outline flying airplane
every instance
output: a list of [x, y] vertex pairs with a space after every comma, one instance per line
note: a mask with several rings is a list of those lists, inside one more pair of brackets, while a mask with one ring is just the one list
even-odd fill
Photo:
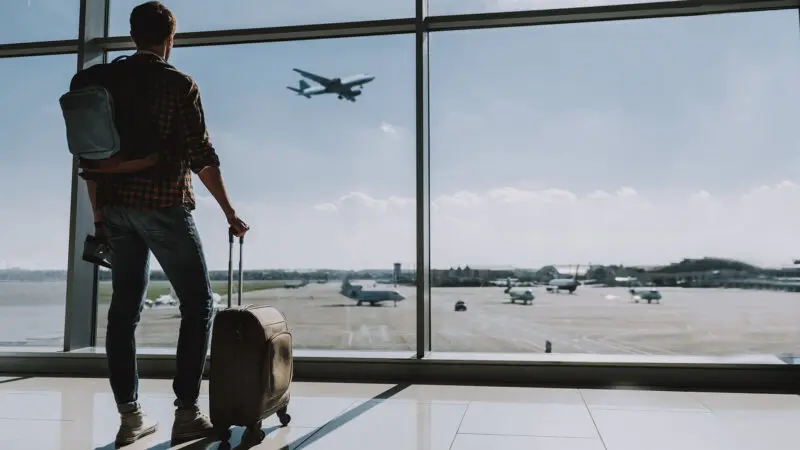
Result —
[[312, 95], [328, 94], [332, 93], [337, 95], [339, 100], [344, 99], [355, 102], [357, 96], [361, 95], [362, 90], [354, 90], [353, 88], [359, 87], [363, 90], [363, 85], [373, 81], [375, 77], [367, 74], [360, 74], [344, 78], [327, 78], [295, 68], [293, 70], [318, 84], [318, 86], [310, 86], [306, 81], [301, 79], [298, 87], [287, 86], [288, 89], [307, 98], [311, 98]]
[[578, 270], [580, 266], [578, 265], [576, 268], [575, 274], [573, 278], [557, 278], [550, 280], [546, 288], [548, 292], [553, 292], [557, 293], [562, 290], [566, 290], [572, 295], [575, 291], [581, 284], [577, 279]]
[[369, 303], [371, 307], [386, 301], [393, 301], [396, 308], [397, 302], [406, 299], [398, 290], [363, 290], [363, 286], [350, 284], [349, 280], [346, 276], [342, 283], [340, 293], [347, 297], [357, 301], [357, 306], [361, 306], [364, 302]]
[[526, 289], [523, 291], [517, 291], [513, 290], [510, 279], [507, 279], [507, 284], [504, 293], [507, 293], [509, 295], [511, 303], [515, 303], [517, 300], [522, 301], [523, 304], [532, 304], [535, 297], [531, 289]]
[[660, 304], [662, 296], [657, 289], [653, 289], [638, 291], [632, 288], [629, 291], [632, 296], [635, 303], [639, 303], [640, 300], [647, 301], [648, 305], [655, 301]]

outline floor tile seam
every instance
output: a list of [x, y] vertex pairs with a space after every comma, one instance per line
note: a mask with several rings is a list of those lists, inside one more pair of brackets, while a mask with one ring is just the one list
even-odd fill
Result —
[[766, 412], [793, 412], [800, 413], [800, 408], [780, 409], [781, 410], [758, 408], [760, 409], [746, 408], [739, 409], [737, 408], [713, 408], [710, 406], [699, 396], [697, 392], [692, 392], [692, 397], [718, 419], [723, 420], [730, 420], [724, 415], [732, 411], [753, 413], [758, 414]]
[[619, 410], [655, 412], [684, 413], [705, 413], [703, 414], [713, 413], [713, 411], [706, 408], [698, 408], [694, 409], [688, 408], [676, 408], [654, 407], [629, 405], [631, 406], [623, 405], [618, 406], [612, 405], [589, 405], [586, 407], [590, 410], [601, 410], [612, 411]]
[[368, 403], [372, 402], [376, 403], [395, 404], [404, 404], [409, 403], [433, 405], [454, 405], [463, 406], [472, 403], [471, 401], [463, 400], [442, 400], [420, 399], [401, 399], [392, 398], [388, 399], [370, 400], [361, 403]]
[[697, 414], [714, 415], [714, 411], [701, 409], [694, 410], [688, 409], [675, 409], [653, 408], [622, 407], [603, 406], [598, 406], [594, 407], [586, 407], [590, 412], [593, 411], [617, 411], [640, 412], [654, 412], [676, 414]]
[[34, 422], [41, 422], [64, 423], [77, 423], [78, 421], [74, 419], [59, 419], [37, 418], [30, 418], [8, 417], [4, 417], [0, 416], [0, 421], [17, 422], [23, 422], [27, 421]]
[[710, 407], [702, 398], [699, 394], [701, 393], [699, 392], [688, 392], [690, 398], [691, 398], [698, 403], [704, 408], [713, 413], [713, 408]]
[[471, 404], [504, 405], [502, 406], [511, 405], [521, 405], [541, 407], [556, 407], [587, 408], [586, 403], [581, 401], [577, 401], [573, 403], [547, 402], [537, 401], [496, 401], [476, 400], [467, 401]]
[[486, 433], [464, 432], [458, 432], [457, 435], [474, 436], [491, 436], [495, 437], [500, 436], [516, 437], [535, 438], [560, 439], [585, 440], [588, 441], [602, 441], [599, 436], [594, 437], [580, 436], [547, 435], [533, 434], [504, 433]]
[[459, 434], [464, 420], [468, 412], [472, 402], [467, 402], [465, 407], [461, 415], [458, 426], [456, 427], [456, 431], [453, 435], [448, 450], [452, 450], [452, 448]]
[[17, 388], [12, 390], [10, 387], [4, 390], [0, 384], [0, 396], [5, 395], [16, 395], [39, 396], [60, 396], [66, 393], [62, 390], [52, 390], [46, 391], [40, 390], [21, 390]]
[[600, 430], [594, 417], [593, 413], [591, 409], [587, 403], [584, 394], [579, 389], [578, 394], [584, 405], [592, 423], [598, 438], [599, 438], [601, 444], [605, 450], [608, 450], [608, 446], [607, 446]]

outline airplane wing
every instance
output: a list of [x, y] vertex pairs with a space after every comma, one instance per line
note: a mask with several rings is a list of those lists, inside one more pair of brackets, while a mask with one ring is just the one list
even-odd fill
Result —
[[324, 86], [326, 86], [331, 83], [331, 80], [321, 76], [317, 75], [298, 69], [294, 68], [293, 70], [305, 77], [311, 80]]

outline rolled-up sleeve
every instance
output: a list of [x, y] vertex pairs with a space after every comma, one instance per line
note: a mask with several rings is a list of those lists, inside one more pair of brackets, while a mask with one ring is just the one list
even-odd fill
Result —
[[181, 105], [181, 114], [183, 122], [184, 137], [190, 169], [195, 173], [198, 173], [207, 167], [219, 167], [220, 163], [218, 156], [210, 140], [204, 118], [204, 114], [198, 86], [192, 81], [191, 86]]

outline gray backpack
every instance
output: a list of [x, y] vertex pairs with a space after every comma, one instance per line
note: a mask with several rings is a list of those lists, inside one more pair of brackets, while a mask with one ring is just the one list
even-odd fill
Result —
[[[72, 90], [61, 96], [59, 100], [66, 126], [68, 148], [72, 155], [80, 158], [92, 160], [104, 160], [116, 155], [120, 152], [121, 148], [120, 136], [115, 123], [115, 106], [114, 99], [110, 91], [101, 80], [92, 80], [88, 86]], [[111, 72], [112, 68], [96, 68], [93, 74], [99, 74], [107, 76], [114, 76]], [[128, 56], [122, 56], [103, 66], [109, 66], [117, 64]]]
[[[146, 89], [147, 81], [164, 76], [164, 71], [171, 67], [162, 60], [154, 60], [145, 56], [139, 57], [120, 56], [110, 63], [94, 65], [77, 73], [72, 79], [69, 92], [61, 96], [59, 100], [65, 122], [68, 147], [71, 154], [79, 159], [81, 168], [104, 171], [116, 177], [122, 174], [152, 169], [152, 176], [167, 167], [165, 158], [170, 158], [169, 153], [175, 151], [174, 136], [167, 139], [160, 135], [152, 111], [152, 96], [157, 94]], [[157, 163], [150, 158], [158, 154], [161, 161]]]

